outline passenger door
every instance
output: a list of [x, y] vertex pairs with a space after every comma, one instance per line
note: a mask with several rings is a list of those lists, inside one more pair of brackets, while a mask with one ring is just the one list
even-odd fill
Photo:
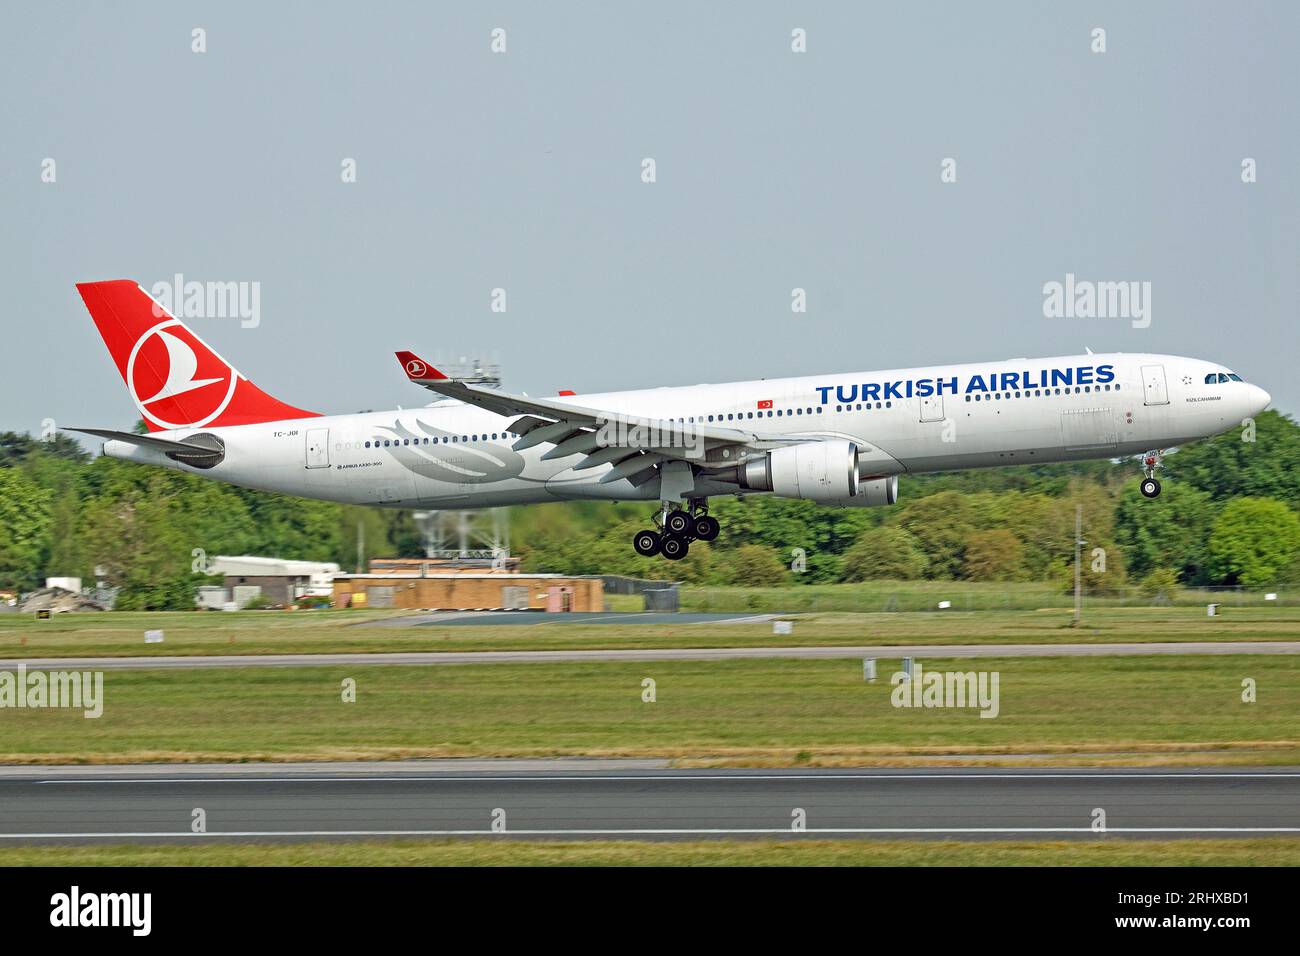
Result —
[[306, 430], [306, 468], [311, 469], [329, 467], [329, 456], [328, 452], [329, 432], [328, 428], [316, 428]]
[[1168, 392], [1165, 375], [1164, 365], [1148, 365], [1141, 368], [1144, 391], [1144, 404], [1148, 406], [1169, 404]]

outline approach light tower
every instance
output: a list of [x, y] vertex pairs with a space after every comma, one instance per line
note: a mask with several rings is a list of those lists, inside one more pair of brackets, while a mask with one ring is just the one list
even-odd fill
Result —
[[[508, 508], [493, 508], [477, 510], [447, 510], [414, 512], [413, 517], [422, 534], [425, 554], [429, 559], [472, 560], [489, 560], [510, 556]], [[498, 389], [502, 383], [499, 362], [462, 358], [448, 361], [436, 353], [432, 363], [450, 377], [468, 383]]]

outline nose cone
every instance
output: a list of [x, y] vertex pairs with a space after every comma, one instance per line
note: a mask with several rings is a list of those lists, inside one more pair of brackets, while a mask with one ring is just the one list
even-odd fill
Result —
[[1271, 402], [1271, 397], [1268, 392], [1256, 385], [1249, 385], [1249, 400], [1250, 406], [1253, 410], [1251, 414], [1256, 415], [1265, 410]]

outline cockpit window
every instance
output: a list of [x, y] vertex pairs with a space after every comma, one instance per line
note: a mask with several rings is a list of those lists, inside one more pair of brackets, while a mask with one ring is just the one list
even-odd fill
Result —
[[1215, 384], [1217, 380], [1216, 373], [1210, 373], [1206, 375], [1204, 380], [1205, 384]]
[[1229, 379], [1239, 382], [1243, 381], [1240, 376], [1234, 373], [1229, 373]]
[[1218, 383], [1225, 383], [1229, 381], [1228, 375], [1224, 373], [1218, 373]]
[[1212, 372], [1206, 375], [1204, 379], [1205, 384], [1213, 384], [1226, 383], [1230, 381], [1235, 381], [1239, 382], [1243, 381], [1240, 376], [1234, 373]]

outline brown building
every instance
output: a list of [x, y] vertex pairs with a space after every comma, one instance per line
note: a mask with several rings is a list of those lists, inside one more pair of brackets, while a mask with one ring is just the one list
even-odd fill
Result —
[[603, 583], [600, 579], [544, 574], [524, 574], [467, 569], [462, 571], [439, 570], [435, 572], [393, 571], [365, 574], [339, 574], [333, 580], [334, 605], [339, 608], [354, 607], [454, 610], [491, 609], [533, 609], [556, 612], [604, 610]]

